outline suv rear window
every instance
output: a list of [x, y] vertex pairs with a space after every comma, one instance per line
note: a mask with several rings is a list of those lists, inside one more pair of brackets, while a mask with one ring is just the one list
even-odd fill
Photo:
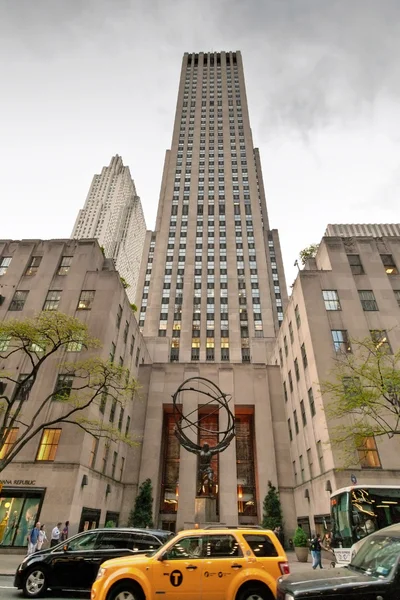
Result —
[[265, 535], [249, 534], [244, 534], [243, 536], [247, 543], [250, 547], [256, 557], [274, 557], [278, 556], [277, 551], [273, 543], [269, 537]]
[[134, 545], [134, 537], [131, 533], [125, 532], [109, 532], [100, 534], [99, 539], [96, 545], [96, 549], [100, 550], [119, 549], [127, 549], [132, 550]]

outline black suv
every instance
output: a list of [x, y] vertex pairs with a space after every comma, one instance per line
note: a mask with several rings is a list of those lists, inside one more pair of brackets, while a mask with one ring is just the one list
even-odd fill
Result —
[[43, 595], [48, 588], [57, 589], [90, 590], [101, 564], [107, 560], [123, 556], [144, 553], [157, 549], [175, 535], [168, 531], [145, 529], [121, 528], [106, 528], [87, 531], [72, 537], [54, 547], [36, 552], [26, 557], [17, 569], [14, 582], [15, 587], [22, 590], [26, 597], [34, 598]]
[[338, 568], [320, 571], [311, 571], [297, 575], [289, 575], [279, 579], [277, 596], [278, 600], [318, 600], [325, 598], [336, 600], [400, 600], [400, 523], [378, 531], [366, 537], [350, 564], [343, 568]]

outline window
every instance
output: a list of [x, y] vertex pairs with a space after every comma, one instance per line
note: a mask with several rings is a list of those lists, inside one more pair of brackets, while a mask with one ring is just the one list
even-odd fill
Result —
[[8, 348], [11, 340], [11, 336], [3, 335], [4, 336], [0, 336], [0, 352], [4, 352], [7, 351]]
[[118, 424], [118, 430], [120, 431], [122, 430], [122, 426], [124, 415], [124, 409], [125, 408], [121, 407], [120, 412]]
[[286, 382], [284, 380], [283, 385], [283, 386], [285, 402], [287, 402], [288, 398]]
[[118, 453], [114, 451], [113, 454], [112, 466], [111, 473], [111, 477], [114, 478], [115, 478], [115, 473], [118, 457]]
[[295, 484], [297, 484], [297, 472], [296, 461], [293, 461], [293, 471]]
[[112, 404], [111, 406], [109, 418], [109, 422], [112, 423], [114, 422], [115, 414], [116, 410], [117, 402], [116, 398], [113, 398]]
[[322, 445], [321, 441], [317, 441], [317, 445], [316, 443], [317, 448], [318, 460], [321, 474], [322, 473], [326, 472], [325, 471], [324, 459]]
[[295, 316], [297, 328], [299, 328], [301, 324], [301, 320], [298, 306], [297, 304], [295, 307]]
[[116, 347], [115, 343], [112, 343], [111, 345], [109, 357], [110, 362], [113, 363], [115, 358]]
[[128, 336], [129, 328], [129, 323], [130, 322], [126, 321], [123, 335], [123, 339], [125, 344], [126, 344]]
[[118, 308], [116, 322], [116, 326], [118, 330], [120, 327], [122, 315], [123, 310], [121, 305], [119, 305]]
[[131, 338], [130, 349], [130, 354], [132, 357], [134, 348], [135, 342], [135, 338], [132, 334]]
[[65, 400], [70, 397], [73, 381], [73, 375], [59, 375], [57, 379], [56, 385], [53, 397], [54, 400]]
[[293, 382], [291, 372], [289, 369], [288, 376], [290, 392], [293, 392]]
[[400, 290], [394, 290], [394, 292], [399, 308], [400, 306]]
[[43, 308], [44, 311], [50, 311], [54, 310], [54, 311], [58, 310], [59, 304], [61, 297], [61, 291], [49, 291], [47, 294], [45, 302]]
[[294, 366], [296, 378], [296, 379], [298, 382], [300, 378], [299, 365], [298, 367], [298, 362], [297, 357], [294, 361]]
[[139, 363], [140, 353], [140, 349], [138, 346], [136, 353], [135, 363], [136, 367], [137, 367]]
[[312, 388], [309, 388], [308, 393], [309, 404], [310, 408], [311, 416], [314, 417], [316, 413], [315, 407], [315, 403], [314, 399], [313, 392]]
[[203, 549], [202, 556], [208, 558], [224, 558], [239, 557], [243, 556], [242, 551], [236, 538], [230, 534], [221, 534], [217, 535], [210, 535], [203, 539]]
[[350, 254], [352, 255], [348, 255], [348, 259], [351, 270], [353, 275], [360, 275], [364, 273], [364, 271], [360, 258], [361, 257], [357, 254]]
[[308, 364], [307, 354], [306, 353], [305, 345], [304, 342], [301, 346], [301, 353], [303, 365], [304, 369], [307, 368]]
[[31, 276], [35, 275], [38, 269], [42, 259], [42, 257], [32, 257], [28, 266], [25, 273], [25, 276]]
[[325, 309], [330, 311], [341, 310], [340, 302], [339, 299], [338, 294], [336, 290], [323, 290], [322, 292], [325, 305]]
[[290, 441], [294, 440], [293, 439], [292, 429], [291, 426], [291, 421], [289, 417], [288, 422], [288, 428]]
[[68, 343], [66, 348], [67, 352], [79, 352], [81, 351], [83, 346], [83, 342], [82, 337], [77, 336], [76, 340], [72, 340]]
[[94, 469], [96, 460], [99, 442], [99, 438], [95, 437], [94, 437], [92, 441], [92, 446], [89, 459], [89, 468]]
[[299, 428], [297, 415], [297, 411], [295, 409], [293, 414], [295, 429], [296, 434], [300, 433], [299, 432]]
[[287, 339], [285, 335], [284, 337], [284, 345], [285, 355], [287, 358], [288, 354], [288, 350]]
[[291, 343], [293, 343], [294, 339], [292, 323], [290, 320], [289, 324], [288, 329], [289, 327], [289, 331], [290, 339]]
[[359, 377], [346, 376], [342, 378], [342, 382], [345, 396], [349, 397], [355, 396], [360, 393], [361, 389], [361, 385]]
[[34, 379], [27, 374], [20, 374], [18, 377], [18, 381], [16, 386], [15, 395], [13, 401], [24, 401], [28, 399], [31, 389], [34, 383]]
[[19, 290], [14, 293], [14, 296], [9, 307], [9, 311], [22, 311], [29, 293], [29, 291], [21, 291]]
[[387, 333], [385, 330], [370, 330], [371, 338], [377, 350], [379, 350], [387, 354], [391, 354], [392, 352]]
[[72, 256], [63, 256], [60, 263], [57, 273], [57, 275], [63, 276], [68, 274], [69, 271], [72, 263]]
[[125, 461], [125, 457], [121, 457], [121, 463], [120, 468], [119, 479], [121, 482], [123, 475]]
[[102, 464], [102, 473], [104, 474], [106, 473], [108, 460], [109, 454], [109, 444], [106, 443], [104, 447], [103, 459]]
[[331, 330], [332, 337], [334, 348], [337, 353], [351, 353], [351, 346], [348, 337], [347, 330]]
[[252, 550], [256, 557], [274, 557], [278, 556], [277, 551], [273, 543], [270, 538], [266, 535], [256, 534], [245, 534], [243, 537]]
[[373, 291], [371, 290], [359, 290], [359, 296], [363, 310], [366, 311], [378, 311], [378, 308]]
[[1, 276], [5, 275], [11, 263], [12, 257], [4, 257], [0, 259], [0, 276]]
[[304, 426], [308, 423], [307, 422], [305, 407], [304, 402], [305, 401], [301, 400], [300, 405], [301, 414], [303, 426]]
[[77, 308], [79, 310], [89, 310], [92, 308], [95, 294], [95, 291], [89, 290], [83, 290], [85, 291], [81, 291], [81, 293]]
[[310, 476], [310, 478], [313, 478], [314, 475], [313, 470], [313, 461], [312, 457], [311, 448], [307, 449], [307, 460], [309, 468]]
[[125, 436], [128, 436], [130, 427], [131, 417], [128, 415], [126, 423], [125, 432]]
[[380, 256], [385, 269], [385, 272], [389, 275], [398, 275], [398, 270], [395, 263], [392, 255], [388, 255], [384, 254]]
[[62, 429], [50, 428], [45, 428], [42, 433], [41, 441], [40, 442], [36, 457], [36, 461], [54, 461], [56, 454], [61, 434]]
[[359, 461], [362, 468], [381, 468], [381, 464], [376, 444], [375, 438], [373, 436], [369, 437], [365, 437], [360, 445], [357, 449]]
[[299, 456], [300, 470], [301, 478], [301, 482], [304, 482], [305, 480], [304, 464], [303, 457], [302, 455]]
[[4, 459], [8, 454], [11, 450], [13, 446], [17, 439], [18, 435], [19, 428], [12, 428], [7, 430], [7, 432], [4, 443], [0, 450], [0, 460]]

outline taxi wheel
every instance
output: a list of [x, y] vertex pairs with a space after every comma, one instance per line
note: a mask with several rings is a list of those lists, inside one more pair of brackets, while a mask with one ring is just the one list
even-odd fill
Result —
[[112, 590], [110, 594], [106, 600], [144, 600], [143, 594], [138, 590], [136, 586], [133, 585], [128, 582], [123, 582]]
[[24, 581], [22, 590], [25, 597], [32, 598], [37, 598], [41, 596], [46, 592], [47, 588], [47, 575], [43, 568], [39, 567], [35, 567], [30, 570], [27, 574]]
[[272, 599], [271, 594], [262, 587], [255, 586], [251, 586], [239, 593], [236, 600], [268, 600]]

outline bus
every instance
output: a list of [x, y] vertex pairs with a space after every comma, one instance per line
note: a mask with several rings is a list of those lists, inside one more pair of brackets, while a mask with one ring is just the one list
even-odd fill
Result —
[[331, 494], [330, 502], [331, 526], [331, 546], [334, 552], [336, 563], [341, 564], [348, 564], [365, 537], [374, 532], [390, 525], [400, 522], [400, 486], [380, 485], [353, 485], [353, 486], [340, 489]]

